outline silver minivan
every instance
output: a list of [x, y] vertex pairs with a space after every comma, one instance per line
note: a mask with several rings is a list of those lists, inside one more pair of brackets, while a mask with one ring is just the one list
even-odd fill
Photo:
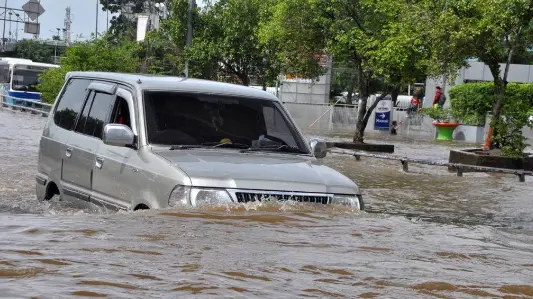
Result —
[[321, 139], [312, 139], [306, 142], [287, 111], [274, 95], [253, 88], [219, 82], [173, 77], [94, 72], [71, 72], [53, 106], [40, 141], [36, 193], [39, 200], [48, 200], [57, 195], [62, 199], [81, 200], [119, 210], [158, 209], [171, 207], [266, 201], [291, 201], [318, 204], [340, 204], [363, 210], [363, 202], [358, 185], [342, 174], [319, 163], [318, 159], [326, 157], [327, 146]]

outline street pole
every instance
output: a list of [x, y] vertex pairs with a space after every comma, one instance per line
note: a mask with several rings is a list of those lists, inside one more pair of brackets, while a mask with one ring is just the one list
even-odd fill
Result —
[[[18, 43], [18, 26], [19, 22], [16, 22], [16, 28], [15, 39]], [[18, 20], [20, 20], [20, 15], [16, 13], [17, 14], [15, 14]]]
[[99, 4], [99, 0], [96, 0], [96, 22], [95, 37], [97, 40], [98, 36], [98, 16]]
[[3, 29], [2, 47], [2, 50], [5, 51], [5, 33], [6, 25], [7, 9], [7, 0], [5, 0], [4, 20]]
[[[192, 44], [192, 14], [193, 8], [195, 5], [195, 0], [189, 0], [188, 14], [187, 29], [187, 36], [186, 45], [189, 46]], [[190, 76], [189, 75], [189, 60], [187, 60], [185, 64], [185, 68], [184, 72], [186, 77]]]
[[109, 7], [108, 0], [106, 0], [106, 14], [107, 20], [106, 27], [107, 25], [106, 30], [107, 31], [109, 31]]
[[9, 22], [10, 20], [9, 27], [9, 39], [11, 43], [12, 41], [12, 14], [14, 13], [10, 12], [9, 15]]

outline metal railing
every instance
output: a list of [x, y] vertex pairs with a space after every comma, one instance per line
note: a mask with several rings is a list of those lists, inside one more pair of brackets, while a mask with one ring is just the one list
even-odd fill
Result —
[[[321, 104], [299, 103], [285, 102], [284, 105], [291, 115], [298, 126], [305, 132], [321, 133], [325, 134], [330, 133], [334, 133], [353, 132], [356, 128], [358, 109], [358, 105], [334, 104]], [[394, 107], [391, 116], [391, 121], [397, 121], [401, 128], [397, 134], [414, 135], [418, 135], [430, 137], [433, 136], [435, 131], [430, 118], [417, 113], [408, 114], [407, 108], [403, 107]], [[371, 128], [373, 124], [369, 123], [366, 128]]]
[[357, 121], [357, 112], [358, 110], [356, 105], [351, 105], [339, 104], [335, 105], [329, 104], [321, 104], [299, 103], [285, 102], [284, 105], [291, 115], [298, 127], [305, 131], [331, 132], [332, 131], [350, 131], [354, 129]]
[[9, 107], [14, 110], [19, 110], [25, 112], [29, 112], [33, 114], [40, 114], [44, 117], [47, 117], [51, 111], [52, 105], [50, 104], [40, 102], [33, 99], [28, 99], [15, 97], [8, 95], [4, 92], [0, 92], [0, 97], [1, 107]]
[[519, 178], [519, 182], [525, 182], [525, 176], [533, 176], [533, 171], [530, 171], [522, 169], [508, 169], [491, 167], [444, 162], [404, 157], [392, 155], [372, 154], [359, 151], [352, 151], [336, 149], [329, 149], [330, 152], [335, 154], [355, 156], [356, 160], [360, 160], [363, 157], [373, 158], [389, 160], [393, 160], [401, 162], [403, 171], [408, 172], [409, 170], [408, 165], [409, 163], [429, 165], [436, 166], [447, 167], [449, 171], [455, 171], [458, 176], [462, 177], [464, 173], [471, 172], [500, 173], [511, 174], [515, 175]]

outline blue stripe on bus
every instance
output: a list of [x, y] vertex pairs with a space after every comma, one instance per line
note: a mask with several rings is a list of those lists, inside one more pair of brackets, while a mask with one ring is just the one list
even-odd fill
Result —
[[[38, 102], [40, 102], [41, 97], [40, 93], [30, 93], [24, 92], [8, 91], [8, 96], [11, 96], [17, 98], [32, 100]], [[15, 104], [13, 99], [8, 97], [7, 102], [10, 104]], [[26, 104], [22, 101], [16, 101], [15, 99], [17, 105]]]

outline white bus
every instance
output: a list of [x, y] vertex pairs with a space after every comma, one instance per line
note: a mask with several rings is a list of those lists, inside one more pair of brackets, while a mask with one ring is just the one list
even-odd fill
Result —
[[[38, 76], [44, 71], [50, 68], [59, 67], [58, 65], [34, 62], [32, 60], [13, 58], [0, 58], [0, 93], [12, 97], [30, 100], [33, 101], [40, 102], [41, 96], [36, 87], [39, 82]], [[17, 101], [10, 98], [4, 99], [8, 104], [25, 105], [24, 101]]]

